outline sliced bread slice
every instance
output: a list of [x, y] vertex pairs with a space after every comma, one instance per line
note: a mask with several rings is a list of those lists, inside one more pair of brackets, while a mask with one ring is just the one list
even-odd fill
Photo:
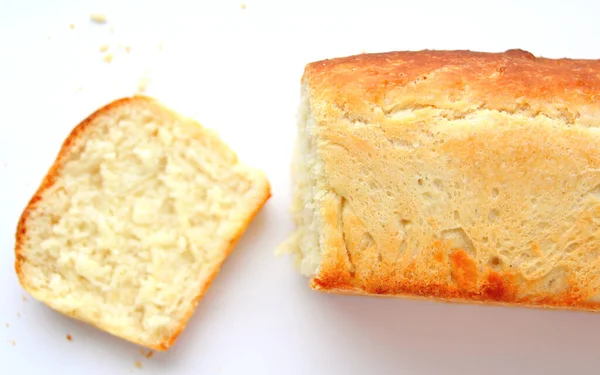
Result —
[[60, 312], [95, 326], [114, 335], [149, 348], [165, 351], [173, 344], [237, 240], [270, 196], [270, 185], [264, 174], [239, 162], [234, 152], [213, 132], [178, 114], [152, 98], [137, 96], [118, 100], [98, 110], [75, 128], [64, 143], [54, 163], [20, 218], [16, 236], [16, 270], [21, 284], [33, 297]]

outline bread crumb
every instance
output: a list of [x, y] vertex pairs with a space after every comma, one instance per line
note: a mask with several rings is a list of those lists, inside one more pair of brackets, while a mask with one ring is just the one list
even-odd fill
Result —
[[75, 26], [74, 24], [70, 24], [69, 27], [71, 30], [74, 30]]
[[145, 73], [138, 81], [137, 89], [138, 93], [142, 93], [146, 92], [149, 82], [149, 78]]
[[161, 51], [162, 51], [163, 47], [163, 42], [159, 42], [158, 46], [158, 50]]
[[130, 46], [125, 46], [124, 49], [126, 53], [129, 53], [131, 49]]
[[113, 55], [109, 53], [104, 56], [103, 61], [107, 63], [111, 63], [113, 58]]
[[107, 22], [107, 18], [104, 14], [100, 13], [94, 13], [90, 14], [90, 20], [95, 23], [101, 24], [105, 24]]
[[72, 336], [69, 334], [67, 334], [66, 337], [68, 341], [72, 341]]
[[26, 296], [22, 296], [22, 301], [26, 302], [27, 300]]
[[245, 10], [247, 8], [246, 4], [242, 3], [240, 7], [241, 7], [242, 10]]
[[142, 367], [142, 363], [139, 361], [135, 361], [135, 365], [136, 367], [141, 369]]
[[16, 341], [15, 340], [11, 340], [11, 342], [10, 342], [12, 346], [16, 346]]
[[150, 350], [147, 352], [146, 353], [143, 349], [141, 350], [140, 351], [140, 352], [144, 357], [148, 359], [152, 358], [152, 357], [154, 353], [154, 352]]
[[5, 323], [5, 327], [8, 328], [9, 327], [9, 323]]
[[110, 45], [105, 45], [107, 44], [100, 46], [99, 50], [100, 52], [104, 52], [108, 51], [110, 47], [108, 46]]

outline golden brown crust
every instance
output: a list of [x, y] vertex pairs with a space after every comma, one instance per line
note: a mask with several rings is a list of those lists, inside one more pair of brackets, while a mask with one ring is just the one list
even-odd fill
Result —
[[313, 112], [317, 118], [345, 114], [351, 119], [369, 121], [374, 117], [376, 107], [387, 113], [417, 106], [432, 106], [438, 108], [451, 108], [466, 111], [483, 108], [515, 112], [542, 113], [551, 117], [560, 116], [571, 122], [587, 122], [588, 106], [595, 107], [600, 95], [600, 60], [552, 59], [538, 58], [526, 51], [514, 49], [503, 53], [488, 53], [465, 51], [424, 51], [365, 54], [316, 62], [307, 65], [303, 79], [311, 89], [311, 98], [314, 102]]
[[[87, 127], [94, 123], [95, 119], [119, 107], [129, 105], [136, 101], [140, 101], [149, 105], [154, 105], [165, 108], [162, 104], [153, 98], [142, 95], [135, 95], [116, 100], [100, 108], [90, 115], [74, 128], [63, 143], [53, 164], [49, 169], [38, 188], [22, 213], [18, 222], [15, 239], [15, 269], [21, 286], [30, 293], [29, 285], [22, 271], [22, 265], [25, 260], [21, 247], [25, 240], [28, 217], [42, 197], [45, 191], [53, 185], [57, 175], [63, 165], [65, 159], [73, 150], [81, 134], [85, 133]], [[221, 263], [216, 267], [215, 271], [208, 279], [196, 296], [192, 305], [173, 334], [157, 345], [143, 342], [138, 342], [131, 338], [121, 337], [142, 346], [161, 351], [169, 350], [183, 330], [199, 302], [233, 249], [238, 240], [254, 218], [271, 196], [270, 185], [267, 180], [266, 190], [263, 197], [253, 212], [249, 215], [244, 224], [232, 240]], [[103, 330], [105, 328], [96, 325], [90, 321], [85, 322]], [[79, 319], [79, 317], [69, 314], [72, 318]]]
[[525, 51], [513, 50], [496, 54], [465, 51], [427, 51], [361, 55], [312, 63], [306, 67], [304, 78], [314, 122], [317, 149], [324, 175], [320, 190], [329, 192], [320, 205], [322, 252], [320, 267], [310, 282], [312, 288], [326, 292], [436, 299], [440, 300], [600, 311], [598, 263], [600, 256], [600, 138], [596, 128], [600, 127], [600, 60], [539, 59]]

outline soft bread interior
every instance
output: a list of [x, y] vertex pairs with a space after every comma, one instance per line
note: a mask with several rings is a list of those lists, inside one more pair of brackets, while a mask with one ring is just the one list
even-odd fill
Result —
[[296, 226], [296, 230], [283, 245], [282, 252], [288, 252], [293, 254], [295, 266], [304, 276], [312, 276], [317, 274], [321, 258], [320, 234], [321, 222], [319, 217], [317, 195], [317, 176], [322, 165], [316, 152], [316, 138], [314, 134], [314, 118], [312, 117], [307, 87], [303, 85], [301, 103], [299, 108], [297, 133], [296, 142], [292, 165], [292, 175], [293, 193], [291, 213]]
[[21, 281], [32, 295], [60, 311], [93, 324], [114, 334], [150, 347], [165, 349], [169, 340], [178, 334], [201, 296], [250, 219], [268, 197], [269, 185], [263, 174], [239, 163], [234, 153], [213, 133], [154, 103], [141, 100], [117, 106], [97, 116], [78, 134], [72, 134], [71, 144], [64, 147], [48, 187], [35, 199], [22, 218], [17, 248]]

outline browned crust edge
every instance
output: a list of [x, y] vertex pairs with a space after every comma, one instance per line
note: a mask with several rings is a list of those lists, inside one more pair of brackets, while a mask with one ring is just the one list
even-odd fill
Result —
[[179, 327], [171, 337], [158, 346], [152, 348], [163, 351], [166, 350], [173, 345], [176, 340], [185, 327], [188, 321], [193, 314], [198, 304], [218, 274], [222, 266], [225, 262], [241, 237], [243, 235], [250, 224], [268, 200], [272, 195], [271, 192], [270, 185], [267, 185], [267, 189], [261, 202], [251, 214], [243, 225], [230, 242], [230, 245], [225, 254], [222, 260], [216, 268], [212, 275], [209, 277], [201, 290], [194, 300], [192, 306], [186, 314]]
[[474, 263], [461, 248], [450, 255], [453, 259], [451, 270], [460, 282], [453, 283], [447, 282], [431, 282], [427, 280], [413, 280], [410, 275], [414, 268], [414, 264], [409, 265], [404, 271], [405, 277], [401, 279], [396, 279], [386, 274], [377, 276], [371, 279], [362, 279], [352, 275], [342, 262], [343, 255], [339, 248], [330, 248], [335, 260], [329, 263], [322, 264], [322, 268], [319, 273], [310, 278], [309, 285], [315, 291], [338, 294], [423, 300], [438, 302], [491, 305], [496, 306], [533, 308], [538, 309], [600, 312], [600, 304], [582, 300], [578, 289], [572, 286], [560, 294], [548, 296], [533, 295], [518, 297], [519, 288], [527, 290], [527, 285], [521, 285], [510, 272], [489, 270], [482, 272], [476, 272]]
[[[15, 270], [20, 284], [28, 293], [32, 295], [22, 270], [22, 265], [25, 259], [22, 253], [21, 246], [26, 235], [26, 224], [30, 214], [42, 197], [43, 192], [54, 184], [57, 174], [62, 167], [65, 158], [71, 151], [76, 141], [80, 136], [96, 118], [108, 111], [133, 102], [140, 101], [173, 111], [155, 99], [144, 95], [135, 95], [115, 100], [98, 109], [86, 118], [73, 129], [62, 144], [57, 156], [37, 189], [23, 211], [19, 219], [15, 236]], [[97, 325], [91, 321], [84, 320], [72, 315], [56, 310], [59, 312], [97, 328], [112, 335], [141, 346], [160, 351], [165, 351], [172, 347], [196, 309], [197, 305], [215, 278], [234, 247], [249, 225], [271, 196], [271, 188], [268, 179], [266, 179], [266, 187], [263, 197], [254, 210], [248, 217], [244, 224], [232, 239], [223, 259], [218, 265], [213, 273], [199, 291], [190, 308], [186, 313], [179, 326], [170, 337], [158, 344], [154, 344], [139, 342], [129, 337], [122, 336]]]
[[401, 299], [417, 301], [425, 301], [437, 303], [443, 303], [460, 305], [487, 306], [491, 307], [524, 308], [537, 310], [560, 311], [566, 311], [597, 314], [600, 310], [600, 308], [589, 305], [581, 306], [577, 305], [573, 306], [542, 303], [522, 302], [506, 302], [490, 299], [472, 299], [457, 297], [434, 297], [423, 295], [412, 294], [408, 292], [392, 294], [382, 294], [372, 293], [356, 288], [346, 288], [342, 287], [330, 288], [320, 284], [317, 278], [312, 278], [309, 282], [311, 289], [319, 293], [328, 294], [367, 297], [389, 299]]

